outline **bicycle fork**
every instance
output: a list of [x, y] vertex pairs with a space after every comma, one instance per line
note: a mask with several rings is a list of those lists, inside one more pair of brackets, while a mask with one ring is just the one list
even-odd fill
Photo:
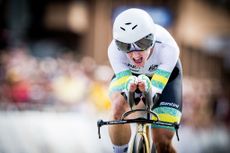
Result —
[[[139, 153], [140, 149], [139, 147], [143, 147], [141, 148], [145, 150], [143, 151], [146, 153], [151, 153], [150, 138], [149, 131], [150, 133], [149, 129], [149, 125], [145, 124], [137, 124], [136, 134], [135, 135], [132, 143], [131, 146], [129, 153]], [[140, 146], [141, 145], [143, 146]]]

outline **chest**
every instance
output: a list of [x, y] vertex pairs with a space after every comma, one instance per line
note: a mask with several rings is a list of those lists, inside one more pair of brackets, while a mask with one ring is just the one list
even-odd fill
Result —
[[158, 66], [160, 63], [156, 60], [154, 61], [153, 60], [146, 62], [146, 63], [144, 67], [137, 67], [133, 64], [131, 62], [127, 62], [126, 65], [128, 66], [132, 73], [139, 74], [144, 74], [148, 76], [152, 76], [154, 72], [158, 67]]

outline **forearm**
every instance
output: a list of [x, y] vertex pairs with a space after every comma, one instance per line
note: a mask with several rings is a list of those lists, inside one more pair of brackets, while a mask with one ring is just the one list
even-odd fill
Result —
[[168, 81], [171, 74], [171, 72], [161, 69], [157, 69], [151, 79], [152, 88], [153, 92], [158, 93], [162, 93], [162, 92]]
[[111, 81], [109, 88], [109, 94], [111, 94], [113, 92], [120, 92], [124, 91], [126, 87], [126, 83], [128, 79], [132, 74], [130, 70], [126, 70], [121, 72], [117, 74], [116, 74], [115, 78]]

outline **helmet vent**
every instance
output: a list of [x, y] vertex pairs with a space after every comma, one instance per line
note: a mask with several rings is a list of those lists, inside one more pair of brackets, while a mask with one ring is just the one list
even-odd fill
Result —
[[130, 25], [131, 23], [132, 22], [129, 22], [125, 23], [125, 25]]
[[121, 27], [119, 28], [122, 29], [124, 31], [126, 31], [125, 28]]
[[132, 31], [133, 30], [138, 26], [136, 25], [132, 27]]

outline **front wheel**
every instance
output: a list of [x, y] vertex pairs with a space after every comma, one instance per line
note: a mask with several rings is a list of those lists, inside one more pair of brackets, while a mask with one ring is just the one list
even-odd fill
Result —
[[146, 142], [146, 140], [144, 136], [143, 135], [139, 135], [139, 134], [135, 136], [132, 149], [131, 153], [150, 153], [149, 150], [148, 142]]
[[157, 153], [155, 144], [153, 142], [152, 146], [151, 153]]

